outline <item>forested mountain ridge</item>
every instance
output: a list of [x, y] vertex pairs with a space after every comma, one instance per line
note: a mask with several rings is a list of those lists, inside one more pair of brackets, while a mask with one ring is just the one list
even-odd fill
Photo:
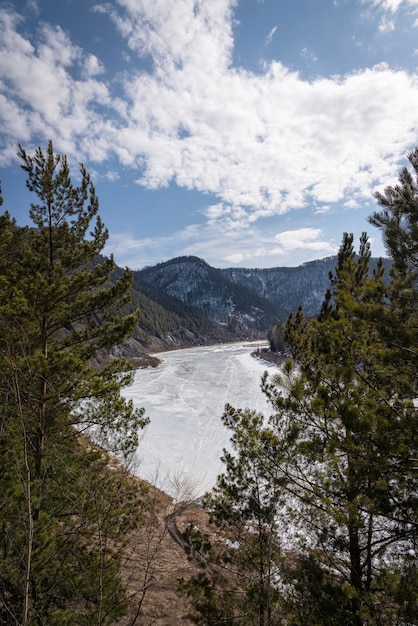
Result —
[[196, 343], [201, 343], [212, 340], [230, 340], [242, 335], [234, 329], [223, 326], [210, 319], [206, 312], [185, 302], [179, 298], [174, 297], [162, 290], [143, 280], [138, 273], [133, 273], [132, 295], [133, 303], [141, 308], [142, 313], [140, 328], [151, 334], [162, 338], [167, 336], [167, 330], [175, 337]]
[[[312, 316], [317, 315], [321, 307], [326, 292], [330, 285], [329, 274], [334, 271], [337, 264], [337, 255], [304, 263], [296, 267], [277, 267], [261, 269], [235, 268], [222, 269], [221, 271], [231, 282], [243, 285], [261, 297], [265, 298], [274, 304], [279, 304], [286, 311], [286, 315], [296, 311], [301, 304], [306, 316]], [[370, 269], [372, 270], [376, 267], [377, 259], [370, 259]], [[387, 272], [391, 263], [388, 259], [384, 259], [383, 264]]]
[[165, 350], [231, 341], [243, 339], [245, 335], [210, 320], [204, 312], [185, 303], [179, 299], [172, 297], [166, 293], [141, 280], [137, 273], [134, 273], [131, 289], [131, 300], [125, 307], [128, 312], [139, 309], [141, 313], [140, 321], [134, 330], [132, 337], [126, 339], [124, 343], [113, 350], [114, 354], [120, 354], [130, 359], [134, 365], [153, 365], [157, 363], [148, 358], [146, 354]]
[[283, 319], [285, 313], [276, 303], [272, 303], [250, 290], [244, 285], [239, 285], [227, 279], [220, 270], [212, 267], [203, 260], [193, 256], [183, 256], [145, 269], [137, 273], [145, 281], [205, 313], [209, 319], [230, 329], [238, 335], [244, 335], [249, 338], [263, 338], [269, 327], [279, 319]]
[[[306, 263], [297, 267], [280, 267], [264, 269], [253, 269], [239, 268], [217, 269], [210, 266], [203, 260], [194, 256], [183, 256], [134, 272], [134, 285], [144, 292], [146, 282], [154, 287], [153, 298], [158, 297], [164, 306], [161, 296], [162, 292], [204, 313], [208, 319], [221, 325], [239, 339], [243, 336], [250, 338], [264, 338], [273, 324], [285, 321], [288, 315], [302, 306], [306, 315], [314, 317], [319, 311], [326, 292], [330, 285], [329, 273], [333, 271], [337, 262], [336, 256]], [[371, 269], [376, 266], [376, 260], [371, 260]], [[388, 268], [390, 263], [386, 259], [383, 264]]]

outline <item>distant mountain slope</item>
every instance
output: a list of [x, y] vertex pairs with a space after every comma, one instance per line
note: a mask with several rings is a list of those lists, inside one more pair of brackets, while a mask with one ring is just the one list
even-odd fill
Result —
[[252, 338], [264, 337], [266, 332], [272, 324], [286, 317], [286, 312], [276, 302], [272, 302], [243, 285], [229, 280], [221, 270], [213, 268], [201, 259], [191, 256], [184, 256], [135, 272], [135, 276], [140, 279], [193, 307], [199, 309], [205, 313], [210, 320], [226, 327], [232, 332]]
[[[305, 315], [310, 316], [316, 315], [319, 311], [326, 292], [330, 285], [329, 273], [334, 271], [337, 261], [337, 256], [331, 256], [323, 259], [305, 263], [296, 267], [280, 267], [265, 269], [228, 268], [220, 270], [225, 277], [230, 281], [246, 287], [258, 295], [267, 299], [271, 302], [279, 304], [287, 313], [294, 312], [302, 305]], [[389, 270], [390, 260], [384, 259], [385, 270]], [[376, 266], [377, 259], [371, 259], [371, 270]]]
[[[190, 306], [205, 313], [210, 320], [222, 325], [231, 332], [254, 338], [264, 336], [270, 327], [276, 322], [286, 320], [290, 312], [295, 312], [301, 304], [306, 316], [315, 316], [319, 311], [325, 294], [330, 285], [329, 274], [334, 271], [337, 261], [336, 256], [326, 258], [306, 263], [297, 267], [280, 267], [264, 269], [229, 268], [225, 269], [215, 269], [196, 256], [181, 256], [134, 273], [137, 280], [143, 281]], [[384, 263], [388, 271], [391, 262], [386, 259]], [[372, 259], [371, 268], [375, 267], [378, 259]]]
[[321, 260], [310, 262], [297, 267], [281, 267], [262, 269], [229, 268], [221, 270], [225, 277], [232, 282], [243, 285], [257, 294], [266, 298], [272, 302], [280, 303], [287, 313], [296, 311], [301, 304], [306, 315], [311, 316], [317, 314], [319, 310], [326, 292], [329, 287], [329, 272], [335, 269], [336, 257], [328, 257]]
[[214, 342], [238, 340], [243, 337], [210, 320], [204, 312], [174, 297], [146, 282], [135, 272], [133, 277], [132, 294], [132, 305], [141, 309], [141, 318], [138, 330], [138, 335], [143, 337], [144, 343], [160, 343], [164, 346], [172, 344], [172, 347], [182, 347], [186, 345], [200, 345]]
[[[113, 356], [126, 356], [135, 366], [150, 365], [155, 365], [159, 362], [149, 358], [146, 354], [172, 349], [225, 342], [236, 341], [246, 338], [246, 336], [210, 320], [204, 312], [194, 308], [141, 280], [137, 273], [134, 273], [131, 291], [131, 300], [124, 308], [124, 314], [129, 313], [139, 308], [141, 312], [140, 321], [132, 336], [112, 351]], [[113, 275], [114, 280], [122, 270], [118, 267]], [[107, 358], [105, 353], [103, 359]]]

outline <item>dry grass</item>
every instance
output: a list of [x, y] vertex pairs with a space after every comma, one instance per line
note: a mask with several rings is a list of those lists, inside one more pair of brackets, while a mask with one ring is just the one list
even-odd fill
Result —
[[[189, 523], [193, 523], [205, 532], [209, 532], [208, 517], [203, 508], [193, 503], [182, 502], [176, 503], [171, 497], [152, 486], [147, 485], [146, 493], [142, 497], [141, 514], [143, 518], [142, 522], [129, 538], [127, 545], [122, 572], [122, 578], [130, 597], [131, 607], [128, 615], [117, 623], [121, 626], [187, 626], [193, 624], [185, 616], [188, 610], [187, 601], [176, 593], [179, 578], [189, 578], [199, 570], [198, 560], [189, 558], [184, 548], [173, 537], [169, 530], [178, 529], [181, 533]], [[144, 485], [142, 481], [136, 479], [142, 492]]]

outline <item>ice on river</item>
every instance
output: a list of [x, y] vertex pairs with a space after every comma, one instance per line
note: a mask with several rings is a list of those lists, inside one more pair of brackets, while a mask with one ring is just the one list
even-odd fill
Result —
[[223, 449], [229, 447], [230, 432], [222, 423], [221, 418], [226, 402], [237, 408], [251, 408], [269, 415], [270, 408], [260, 386], [263, 372], [270, 366], [250, 356], [255, 347], [252, 343], [240, 343], [187, 349], [161, 353], [156, 355], [165, 362], [158, 369], [137, 369], [133, 384], [124, 390], [124, 396], [133, 400], [135, 407], [144, 407], [151, 422], [142, 434], [141, 443], [138, 449], [136, 474], [175, 496], [177, 482], [193, 486], [196, 497], [211, 489], [223, 467], [220, 459]]

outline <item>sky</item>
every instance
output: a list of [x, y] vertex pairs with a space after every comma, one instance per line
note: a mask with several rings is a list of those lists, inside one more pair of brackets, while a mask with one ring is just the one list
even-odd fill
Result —
[[357, 241], [363, 231], [368, 231], [374, 257], [385, 253], [379, 232], [366, 219], [378, 207], [373, 193], [395, 183], [410, 151], [418, 145], [418, 0], [115, 0], [108, 2], [89, 0], [0, 0], [0, 177], [5, 208], [23, 225], [29, 222], [30, 197], [16, 154], [18, 142], [30, 153], [52, 140], [55, 152], [67, 155], [75, 183], [81, 161], [92, 176], [100, 201], [100, 214], [110, 233], [105, 252], [113, 255], [118, 265], [139, 269], [183, 255], [196, 255], [215, 267], [288, 267], [336, 254], [344, 232], [351, 232]]

